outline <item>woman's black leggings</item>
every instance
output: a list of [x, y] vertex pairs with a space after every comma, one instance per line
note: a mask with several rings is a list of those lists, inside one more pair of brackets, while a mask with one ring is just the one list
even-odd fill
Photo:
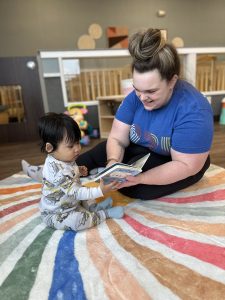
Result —
[[[171, 184], [163, 185], [149, 185], [141, 184], [133, 186], [120, 189], [120, 192], [125, 195], [134, 198], [144, 200], [150, 200], [158, 198], [163, 196], [168, 195], [192, 185], [200, 180], [210, 165], [210, 157], [208, 157], [202, 169], [196, 174], [185, 179], [176, 182]], [[144, 166], [142, 171], [146, 171], [150, 169], [168, 162], [171, 161], [171, 157], [157, 154], [144, 147], [131, 143], [126, 149], [124, 155], [123, 163], [132, 163], [146, 154], [150, 152], [151, 154], [148, 160]], [[99, 144], [90, 150], [80, 155], [80, 156], [77, 160], [77, 165], [84, 165], [90, 170], [99, 167], [105, 167], [107, 159], [106, 150], [106, 141]]]

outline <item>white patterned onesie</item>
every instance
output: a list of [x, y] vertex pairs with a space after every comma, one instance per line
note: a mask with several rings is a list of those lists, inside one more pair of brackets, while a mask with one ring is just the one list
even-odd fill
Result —
[[85, 187], [81, 185], [79, 169], [76, 162], [70, 163], [63, 162], [56, 159], [52, 156], [48, 155], [45, 162], [43, 170], [43, 178], [42, 195], [39, 207], [40, 207], [41, 215], [44, 222], [50, 227], [57, 229], [63, 229], [67, 230], [71, 229], [76, 231], [92, 227], [104, 221], [107, 217], [106, 210], [90, 211], [90, 207], [94, 207], [95, 199], [96, 198], [103, 196], [100, 187]]

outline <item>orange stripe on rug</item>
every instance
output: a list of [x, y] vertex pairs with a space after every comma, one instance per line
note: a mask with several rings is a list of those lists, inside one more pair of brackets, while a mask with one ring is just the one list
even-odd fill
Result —
[[157, 216], [149, 212], [145, 212], [137, 209], [133, 209], [133, 211], [135, 211], [139, 214], [143, 216], [147, 219], [154, 222], [171, 226], [182, 230], [195, 232], [202, 233], [208, 235], [213, 235], [225, 237], [225, 224], [215, 223], [214, 224], [196, 221], [190, 221], [181, 220], [170, 217], [169, 218], [165, 217]]
[[34, 184], [26, 186], [13, 187], [7, 188], [0, 188], [0, 194], [4, 195], [5, 194], [11, 194], [16, 192], [30, 190], [32, 189], [41, 188], [41, 184], [37, 183], [39, 184]]
[[20, 195], [18, 195], [2, 200], [0, 200], [0, 206], [19, 201], [19, 200], [24, 199], [31, 196], [40, 195], [41, 192], [39, 191], [35, 192], [30, 192], [24, 193]]
[[215, 174], [216, 175], [211, 177], [203, 176], [203, 178], [201, 180], [193, 185], [182, 190], [182, 192], [186, 192], [195, 191], [205, 188], [214, 187], [217, 185], [220, 185], [225, 184], [225, 170], [222, 171], [222, 172]]
[[[194, 271], [178, 263], [171, 261], [158, 252], [150, 249], [137, 243], [128, 236], [126, 234], [119, 225], [113, 221], [108, 223], [108, 226], [117, 242], [127, 251], [139, 260], [140, 263], [144, 266], [156, 277], [159, 282], [171, 290], [175, 294], [183, 300], [198, 299], [203, 299], [207, 300], [216, 299], [223, 299], [225, 294], [225, 285], [222, 284], [211, 279], [201, 275]], [[135, 299], [142, 299], [138, 297]]]
[[108, 297], [112, 300], [125, 299], [142, 299], [151, 300], [150, 296], [145, 292], [142, 286], [138, 282], [132, 274], [127, 271], [115, 257], [111, 251], [105, 246], [98, 232], [97, 228], [92, 228], [87, 231], [87, 247], [89, 251], [89, 254], [93, 262], [101, 275], [103, 281], [104, 287]]
[[30, 210], [20, 214], [12, 219], [9, 220], [2, 223], [0, 229], [0, 233], [3, 233], [9, 230], [14, 226], [28, 218], [39, 211], [39, 209], [38, 208], [34, 208]]

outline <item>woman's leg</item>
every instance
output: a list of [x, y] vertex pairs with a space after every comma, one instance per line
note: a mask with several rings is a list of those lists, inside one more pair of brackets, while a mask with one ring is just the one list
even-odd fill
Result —
[[[196, 174], [180, 181], [167, 185], [138, 185], [121, 189], [120, 188], [120, 192], [125, 195], [134, 198], [138, 198], [144, 200], [149, 200], [158, 198], [167, 195], [171, 194], [177, 191], [192, 185], [200, 180], [210, 165], [210, 158], [208, 157], [205, 164], [202, 169]], [[146, 154], [150, 152], [152, 153], [143, 168], [143, 172], [163, 164], [171, 160], [171, 156], [163, 156], [152, 152], [147, 148], [132, 143], [126, 148], [124, 156], [123, 163], [131, 164]], [[78, 157], [77, 162], [78, 165], [86, 165], [89, 171], [95, 168], [100, 167], [105, 167], [106, 162], [107, 158], [106, 151], [106, 140], [96, 146], [90, 150], [85, 152]], [[36, 179], [34, 173], [36, 172], [30, 172], [28, 175], [34, 179]], [[40, 176], [39, 177], [41, 171], [38, 168], [38, 180]]]
[[[196, 174], [180, 181], [171, 184], [165, 185], [142, 185], [142, 184], [121, 189], [120, 190], [121, 193], [127, 196], [144, 200], [149, 200], [158, 198], [163, 196], [168, 195], [192, 185], [200, 180], [210, 165], [210, 158], [208, 157], [202, 169]], [[148, 148], [144, 147], [132, 143], [126, 148], [124, 156], [123, 163], [127, 163], [130, 164], [134, 162], [138, 159], [142, 157], [146, 154], [150, 152], [151, 154], [144, 166], [142, 171], [146, 171], [153, 168], [171, 161], [171, 156], [166, 156], [160, 155], [150, 151]], [[78, 165], [86, 165], [88, 168], [90, 170], [97, 167], [104, 167], [107, 159], [106, 150], [106, 142], [101, 143], [97, 145], [97, 146], [81, 155], [78, 159]]]
[[[196, 174], [187, 178], [171, 184], [165, 185], [144, 185], [142, 184], [121, 189], [119, 191], [123, 194], [132, 198], [135, 198], [143, 200], [150, 200], [160, 198], [160, 197], [168, 195], [185, 188], [192, 185], [200, 180], [210, 165], [210, 158], [208, 157], [202, 169]], [[154, 154], [152, 153], [149, 159], [143, 169], [145, 171], [152, 168], [165, 163], [165, 158], [158, 156], [160, 155]]]
[[81, 154], [76, 161], [79, 166], [85, 165], [88, 169], [89, 171], [95, 168], [101, 167], [105, 167], [107, 159], [106, 150], [106, 141], [105, 141], [96, 145], [96, 146], [89, 150]]

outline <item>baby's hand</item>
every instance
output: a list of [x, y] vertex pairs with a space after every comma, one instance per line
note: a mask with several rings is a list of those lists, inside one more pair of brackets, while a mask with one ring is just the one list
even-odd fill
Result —
[[81, 176], [87, 176], [88, 174], [88, 170], [86, 166], [79, 166], [79, 172]]
[[100, 187], [102, 191], [103, 194], [105, 194], [111, 191], [112, 189], [113, 191], [117, 190], [121, 183], [119, 183], [115, 181], [112, 182], [108, 184], [104, 184], [104, 182], [101, 178], [100, 183]]

